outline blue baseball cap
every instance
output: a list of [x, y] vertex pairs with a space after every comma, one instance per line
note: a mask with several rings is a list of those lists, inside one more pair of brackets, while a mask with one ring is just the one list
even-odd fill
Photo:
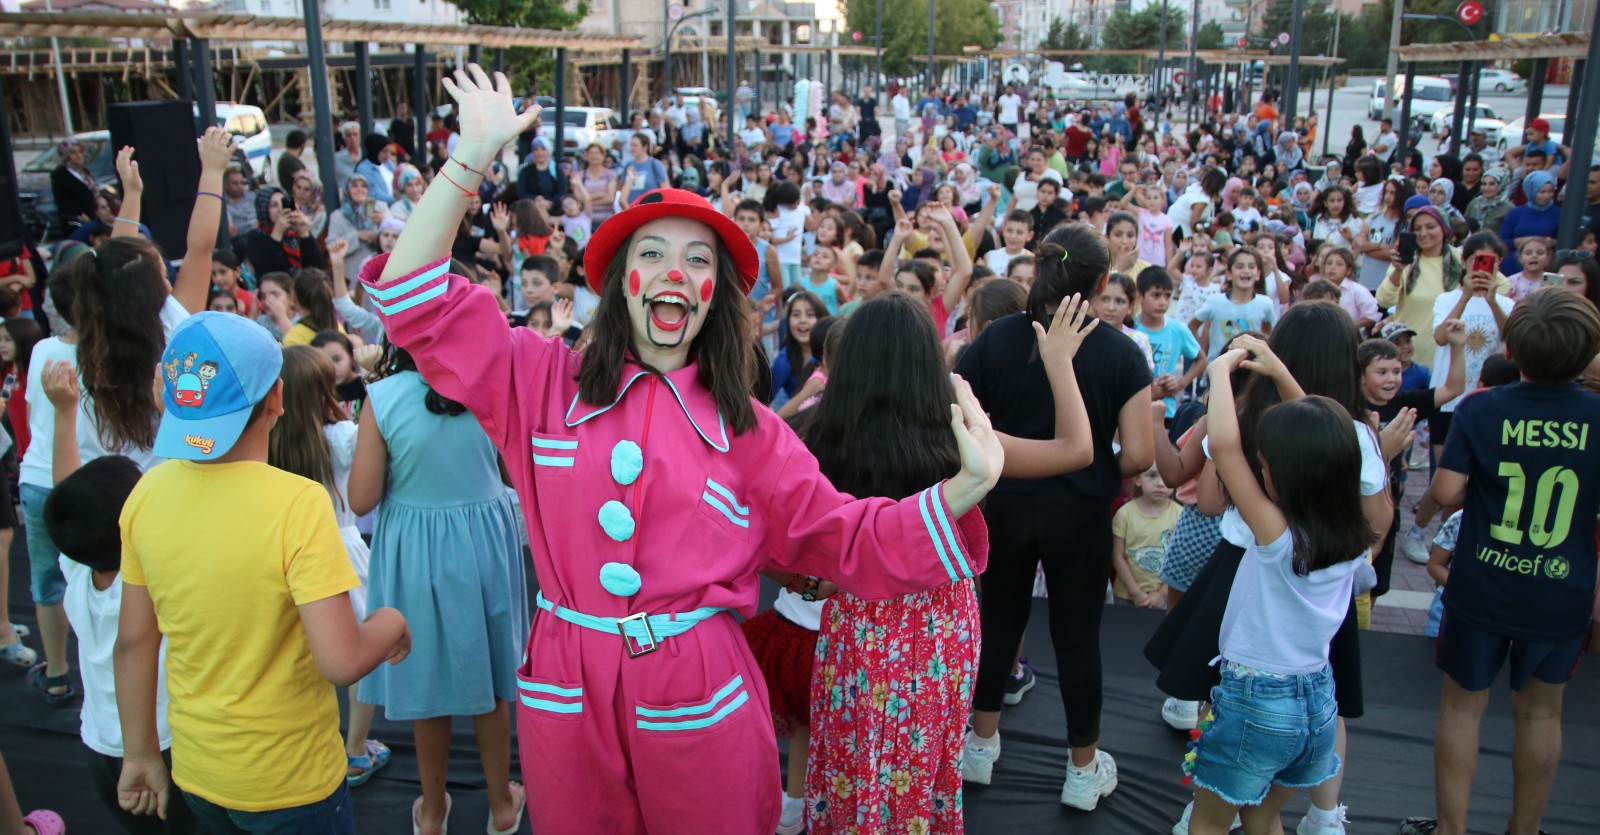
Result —
[[263, 327], [247, 318], [230, 313], [207, 311], [189, 317], [175, 330], [161, 359], [164, 410], [152, 452], [159, 457], [201, 461], [215, 460], [227, 454], [242, 434], [254, 409], [279, 379], [283, 362], [281, 347]]

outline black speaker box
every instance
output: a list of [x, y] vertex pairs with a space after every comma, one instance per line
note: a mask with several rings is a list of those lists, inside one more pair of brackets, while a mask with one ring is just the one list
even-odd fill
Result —
[[20, 255], [24, 248], [26, 232], [22, 217], [9, 124], [9, 114], [5, 105], [5, 88], [0, 85], [0, 260], [7, 260]]
[[108, 125], [114, 150], [132, 145], [144, 185], [141, 219], [168, 259], [181, 259], [184, 255], [190, 216], [196, 201], [195, 191], [199, 180], [200, 168], [192, 104], [180, 101], [148, 101], [108, 105]]

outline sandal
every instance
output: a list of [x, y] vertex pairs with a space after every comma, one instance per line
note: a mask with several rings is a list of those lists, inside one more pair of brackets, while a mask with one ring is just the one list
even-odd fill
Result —
[[[421, 807], [423, 802], [423, 798], [419, 797], [414, 800], [412, 812], [413, 835], [420, 835], [420, 825], [418, 821]], [[440, 829], [441, 835], [447, 835], [448, 831], [448, 821], [452, 805], [452, 800], [450, 795], [446, 792], [445, 797], [446, 805], [444, 821]]]
[[[391, 758], [390, 749], [382, 743], [368, 738], [365, 746], [366, 754], [359, 757], [347, 756], [347, 785], [352, 788], [362, 785], [370, 779], [374, 773], [387, 765]], [[357, 769], [357, 773], [351, 774], [348, 771]]]
[[0, 646], [0, 661], [13, 665], [26, 668], [34, 665], [37, 660], [37, 653], [23, 644], [19, 633], [18, 639], [10, 644]]
[[[63, 706], [74, 700], [78, 695], [70, 680], [69, 675], [49, 676], [45, 675], [46, 665], [39, 663], [30, 668], [27, 675], [28, 684], [37, 691], [51, 704], [57, 706]], [[65, 687], [64, 692], [54, 693], [50, 690], [59, 687]]]
[[10, 624], [12, 631], [20, 638], [27, 637], [32, 634], [30, 628], [25, 625], [13, 623]]
[[65, 835], [66, 829], [63, 819], [55, 812], [47, 810], [35, 810], [22, 818], [24, 824], [31, 827], [37, 835]]
[[519, 831], [526, 802], [526, 793], [524, 787], [513, 781], [510, 785], [510, 790], [514, 797], [516, 804], [516, 810], [512, 823], [509, 828], [503, 829], [496, 828], [492, 809], [491, 809], [486, 831], [490, 835], [512, 835]]

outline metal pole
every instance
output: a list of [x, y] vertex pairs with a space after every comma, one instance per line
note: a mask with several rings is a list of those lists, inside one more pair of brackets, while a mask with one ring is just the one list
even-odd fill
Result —
[[1461, 135], [1469, 99], [1470, 76], [1473, 66], [1471, 61], [1462, 61], [1459, 67], [1455, 95], [1455, 99], [1451, 122], [1451, 133], [1448, 153], [1454, 156], [1458, 156], [1461, 145]]
[[760, 50], [756, 49], [753, 53], [754, 80], [752, 102], [752, 113], [760, 118], [761, 112], [762, 67]]
[[555, 84], [556, 114], [556, 119], [554, 127], [554, 147], [553, 152], [557, 167], [565, 153], [564, 134], [564, 114], [566, 106], [566, 89], [567, 51], [565, 47], [557, 47], [556, 52]]
[[[1160, 98], [1165, 86], [1165, 65], [1168, 34], [1168, 10], [1169, 4], [1168, 0], [1162, 0], [1161, 13], [1161, 27], [1158, 56], [1156, 68], [1156, 75], [1155, 98], [1159, 104]], [[1160, 123], [1159, 117], [1155, 122]]]
[[1331, 64], [1329, 70], [1327, 105], [1324, 112], [1328, 115], [1328, 124], [1323, 126], [1323, 144], [1322, 153], [1325, 158], [1329, 152], [1329, 142], [1331, 134], [1334, 92], [1337, 84], [1337, 77]]
[[[309, 59], [315, 123], [315, 147], [319, 173], [328, 210], [332, 211], [339, 206], [339, 194], [335, 169], [333, 129], [325, 52], [318, 0], [303, 0], [304, 21], [307, 53]], [[201, 104], [202, 112], [209, 114], [214, 111], [209, 55], [202, 38], [197, 45], [199, 50], [197, 56], [204, 67], [205, 88], [201, 93], [207, 101]]]
[[1533, 60], [1532, 66], [1528, 98], [1525, 109], [1525, 124], [1539, 117], [1545, 90], [1549, 59], [1543, 58]]
[[[663, 49], [663, 70], [662, 74], [664, 85], [663, 98], [672, 95], [672, 37], [677, 27], [675, 23], [668, 23]], [[647, 106], [649, 97], [647, 93]]]
[[468, 64], [477, 64], [481, 66], [482, 62], [482, 45], [474, 43], [470, 45], [468, 49]]
[[[494, 72], [499, 73], [504, 71], [505, 48], [496, 48], [494, 56]], [[628, 50], [624, 50], [625, 56]]]
[[[65, 132], [68, 137], [75, 133], [66, 84], [64, 68], [60, 53], [58, 39], [52, 36], [51, 41], [52, 56], [56, 71], [56, 77], [59, 95], [61, 102]], [[46, 0], [46, 12], [54, 12], [52, 0]]]
[[[1416, 73], [1415, 63], [1406, 62], [1404, 91], [1401, 98], [1398, 131], [1398, 137], [1399, 143], [1394, 153], [1403, 161], [1409, 157], [1409, 138], [1412, 98]], [[1396, 162], [1395, 156], [1391, 156], [1390, 163]]]
[[370, 57], [368, 41], [358, 41], [354, 44], [355, 78], [355, 90], [357, 102], [358, 119], [363, 137], [373, 133], [373, 118]]
[[935, 49], [935, 15], [936, 7], [935, 0], [928, 0], [928, 15], [927, 48], [928, 52], [927, 67], [928, 87], [935, 86], [935, 63], [934, 59]]
[[427, 55], [425, 47], [420, 43], [414, 46], [413, 67], [413, 110], [417, 136], [418, 158], [424, 166], [429, 163], [430, 151], [426, 142], [426, 135], [430, 118], [428, 102], [427, 67]]
[[[1587, 62], [1583, 60], [1574, 62], [1569, 88], [1566, 112], [1566, 125], [1572, 126], [1576, 117], [1586, 77]], [[1595, 18], [1600, 19], [1600, 11], [1596, 12]], [[1571, 132], [1570, 126], [1566, 132]]]
[[1470, 136], [1475, 126], [1480, 94], [1482, 68], [1480, 62], [1473, 62], [1473, 71], [1471, 75], [1471, 87], [1469, 105], [1466, 120], [1466, 130], [1462, 143], [1470, 143]]
[[[194, 42], [194, 61], [198, 110], [202, 132], [208, 127], [214, 125], [216, 109], [215, 86], [210, 49], [208, 39], [196, 38]], [[312, 78], [325, 78], [325, 65], [321, 52], [312, 55]], [[321, 48], [319, 22], [317, 48]], [[312, 49], [308, 31], [308, 52]], [[322, 74], [317, 73], [319, 65], [323, 67]], [[326, 87], [322, 85], [322, 91], [326, 97]]]
[[618, 112], [623, 123], [631, 127], [631, 118], [629, 113], [631, 85], [631, 49], [624, 48], [621, 54], [620, 103]]
[[883, 0], [876, 0], [876, 35], [875, 39], [876, 61], [875, 75], [873, 80], [873, 84], [878, 101], [879, 107], [883, 107], [884, 101], [885, 85], [883, 75]]
[[[1404, 16], [1404, 0], [1393, 0], [1393, 11], [1386, 73], [1386, 77], [1392, 81], [1397, 75], [1398, 65], [1398, 51], [1401, 45], [1402, 27]], [[1386, 83], [1386, 97], [1390, 103], [1388, 109], [1391, 121], [1396, 121], [1398, 104], [1395, 100], [1393, 87], [1392, 83]], [[1408, 69], [1408, 86], [1410, 73]]]
[[1578, 89], [1580, 78], [1589, 89], [1600, 89], [1600, 13], [1596, 13], [1593, 18], [1587, 57], [1583, 64], [1585, 76], [1574, 74], [1569, 99], [1569, 113], [1576, 101], [1576, 112], [1571, 115], [1566, 123], [1568, 129], [1563, 138], [1572, 152], [1568, 181], [1567, 196], [1568, 205], [1562, 213], [1558, 241], [1563, 248], [1575, 248], [1581, 241], [1582, 231], [1586, 218], [1582, 208], [1585, 204], [1584, 188], [1594, 151], [1596, 138], [1596, 123], [1600, 118], [1600, 96], [1588, 95], [1579, 97]]
[[1188, 101], [1187, 111], [1188, 115], [1188, 125], [1192, 127], [1194, 123], [1194, 93], [1198, 71], [1197, 52], [1198, 23], [1200, 12], [1200, 0], [1193, 0], [1190, 19], [1189, 57], [1185, 88], [1185, 94]]
[[1298, 104], [1304, 9], [1305, 0], [1294, 0], [1291, 21], [1290, 60], [1286, 70], [1284, 82], [1284, 129], [1292, 131], [1298, 108]]
[[731, 160], [738, 127], [736, 123], [736, 103], [734, 99], [737, 87], [736, 15], [737, 3], [732, 0], [725, 0], [727, 8], [726, 32], [728, 39], [725, 77], [728, 100], [725, 110], [727, 127], [725, 155]]

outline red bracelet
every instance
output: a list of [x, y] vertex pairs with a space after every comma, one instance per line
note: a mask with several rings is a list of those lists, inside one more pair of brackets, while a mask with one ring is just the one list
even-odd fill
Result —
[[481, 177], [486, 177], [485, 173], [472, 168], [467, 165], [458, 159], [452, 156], [446, 161], [453, 161], [464, 169]]
[[438, 174], [447, 181], [462, 191], [464, 197], [472, 197], [477, 193], [467, 189], [458, 183], [441, 169]]

